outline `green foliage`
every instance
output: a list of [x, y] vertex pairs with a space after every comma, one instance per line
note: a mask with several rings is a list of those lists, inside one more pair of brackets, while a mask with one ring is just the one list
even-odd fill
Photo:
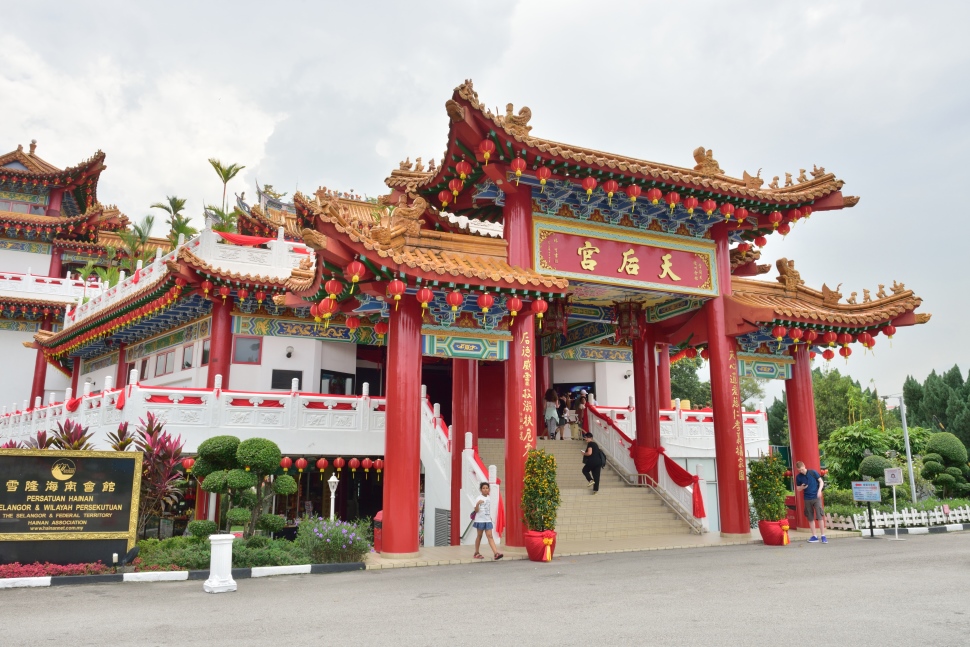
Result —
[[962, 482], [961, 479], [965, 481], [962, 470], [956, 467], [947, 467], [944, 472], [954, 477], [958, 482]]
[[965, 445], [954, 434], [946, 432], [940, 432], [932, 435], [930, 438], [926, 448], [928, 452], [939, 454], [948, 465], [962, 464], [966, 464], [968, 459], [968, 454]]
[[228, 523], [232, 526], [239, 526], [248, 524], [251, 516], [251, 512], [249, 509], [238, 507], [234, 507], [227, 512], [226, 517]]
[[207, 492], [214, 493], [222, 493], [226, 492], [227, 488], [226, 484], [228, 472], [224, 471], [217, 471], [208, 474], [200, 484], [202, 489]]
[[78, 423], [72, 420], [68, 420], [63, 423], [58, 422], [56, 431], [54, 431], [50, 447], [53, 449], [81, 451], [88, 451], [94, 449], [94, 445], [90, 441], [93, 434], [88, 431], [88, 427], [83, 427]]
[[[192, 537], [175, 537], [161, 541], [152, 539], [139, 542], [140, 554], [135, 564], [138, 571], [171, 570], [208, 570], [210, 561], [210, 545], [208, 541]], [[232, 561], [233, 568], [249, 568], [253, 567], [304, 564], [310, 563], [310, 558], [302, 549], [293, 542], [285, 540], [272, 540], [262, 537], [252, 537], [245, 540], [237, 540], [233, 542]]]
[[226, 486], [232, 490], [244, 490], [255, 487], [258, 482], [254, 473], [237, 468], [229, 471], [226, 475]]
[[827, 511], [833, 506], [850, 506], [855, 504], [851, 490], [840, 489], [830, 486], [826, 486], [823, 491], [825, 507]]
[[786, 467], [778, 452], [749, 463], [749, 488], [752, 501], [759, 519], [763, 521], [777, 521], [783, 519], [786, 515], [786, 508], [784, 502], [787, 491], [787, 487], [785, 473]]
[[204, 478], [221, 468], [218, 468], [210, 461], [199, 455], [195, 460], [192, 471], [192, 474], [197, 478]]
[[923, 460], [924, 464], [930, 462], [934, 462], [942, 464], [944, 463], [944, 459], [941, 455], [934, 453], [927, 453], [923, 455]]
[[200, 444], [197, 452], [200, 458], [205, 460], [215, 469], [228, 470], [237, 467], [236, 456], [240, 441], [236, 436], [223, 435], [221, 436], [215, 436], [207, 439]]
[[862, 390], [860, 384], [847, 375], [843, 375], [835, 368], [827, 369], [815, 368], [812, 373], [814, 398], [816, 407], [817, 428], [820, 441], [826, 441], [832, 432], [847, 425], [852, 425], [868, 418], [881, 426], [880, 413], [885, 420], [885, 404], [869, 389]]
[[253, 472], [263, 474], [273, 473], [279, 465], [282, 458], [280, 449], [274, 442], [261, 438], [251, 438], [239, 443], [236, 453], [236, 462], [243, 467], [247, 467]]
[[[925, 453], [927, 444], [933, 432], [931, 429], [920, 427], [909, 427], [908, 431], [910, 443], [911, 455], [920, 455]], [[889, 448], [901, 454], [905, 454], [905, 441], [903, 431], [901, 427], [886, 430]]]
[[859, 465], [859, 472], [862, 477], [870, 477], [878, 481], [882, 484], [885, 484], [885, 474], [884, 470], [893, 467], [892, 462], [884, 457], [879, 455], [872, 455], [864, 458]]
[[233, 505], [249, 509], [253, 509], [257, 505], [258, 501], [256, 493], [251, 488], [245, 490], [236, 492], [232, 494], [232, 501]]
[[205, 539], [210, 535], [215, 534], [219, 531], [217, 525], [214, 521], [204, 520], [195, 520], [188, 523], [187, 529], [191, 536], [201, 539]]
[[924, 461], [924, 467], [923, 465], [922, 475], [926, 478], [931, 480], [938, 475], [943, 473], [945, 469], [943, 464], [935, 461]]
[[337, 563], [360, 562], [371, 549], [371, 544], [369, 540], [371, 529], [369, 520], [360, 520], [355, 522], [331, 521], [322, 517], [304, 517], [300, 521], [295, 544], [311, 558], [313, 563]]
[[852, 481], [861, 479], [859, 468], [867, 450], [873, 454], [884, 455], [889, 449], [886, 434], [869, 420], [864, 420], [858, 423], [839, 428], [832, 432], [827, 440], [819, 445], [831, 478], [839, 487], [849, 489]]
[[283, 474], [275, 477], [273, 484], [273, 491], [277, 494], [289, 496], [297, 492], [298, 485], [295, 479], [291, 476], [287, 474]]
[[699, 358], [684, 358], [671, 365], [670, 371], [671, 379], [671, 394], [674, 399], [690, 400], [692, 408], [711, 406], [711, 388], [709, 382], [701, 382], [697, 374], [698, 369], [702, 366], [703, 360]]
[[785, 400], [780, 400], [776, 398], [768, 408], [769, 443], [772, 445], [789, 445], [790, 440], [789, 437], [788, 414]]
[[286, 525], [286, 519], [281, 515], [267, 514], [263, 514], [258, 518], [257, 525], [259, 529], [269, 533], [276, 533], [281, 531]]
[[557, 513], [561, 501], [560, 494], [556, 478], [557, 467], [554, 455], [548, 454], [543, 450], [531, 449], [528, 453], [526, 462], [522, 496], [522, 508], [525, 523], [530, 530], [537, 531], [555, 530]]

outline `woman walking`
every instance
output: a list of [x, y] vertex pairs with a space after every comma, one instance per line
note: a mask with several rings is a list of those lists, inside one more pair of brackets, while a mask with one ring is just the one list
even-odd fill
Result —
[[545, 401], [544, 418], [546, 429], [546, 434], [549, 439], [556, 440], [556, 433], [559, 419], [558, 408], [558, 396], [556, 392], [553, 388], [549, 388], [545, 393], [544, 399]]
[[598, 493], [600, 482], [601, 468], [605, 465], [604, 460], [604, 455], [592, 437], [588, 437], [586, 449], [583, 452], [583, 461], [584, 465], [582, 472], [587, 481], [587, 487], [592, 487], [594, 495]]
[[494, 555], [494, 560], [498, 560], [502, 559], [504, 555], [498, 551], [493, 538], [493, 523], [490, 510], [490, 502], [489, 498], [490, 486], [488, 482], [482, 482], [480, 485], [480, 494], [476, 500], [473, 514], [473, 525], [477, 531], [477, 535], [475, 545], [474, 559], [485, 559], [480, 552], [480, 545], [482, 540], [483, 534], [486, 535], [488, 543]]

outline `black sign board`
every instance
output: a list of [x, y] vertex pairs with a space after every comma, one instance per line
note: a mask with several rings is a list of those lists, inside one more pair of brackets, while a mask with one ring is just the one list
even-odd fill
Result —
[[101, 561], [110, 565], [113, 553], [123, 554], [135, 545], [143, 455], [139, 452], [68, 451], [0, 449], [0, 563], [45, 561], [62, 564]]

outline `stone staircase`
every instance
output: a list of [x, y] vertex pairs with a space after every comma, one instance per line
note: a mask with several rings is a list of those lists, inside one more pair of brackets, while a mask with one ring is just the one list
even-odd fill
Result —
[[[556, 456], [558, 470], [557, 477], [562, 503], [558, 513], [556, 528], [560, 540], [608, 539], [651, 535], [690, 534], [690, 526], [662, 503], [659, 497], [650, 490], [627, 485], [610, 466], [602, 469], [599, 495], [593, 496], [582, 473], [582, 451], [586, 448], [583, 441], [538, 440], [538, 447]], [[504, 440], [479, 439], [479, 453], [486, 466], [494, 464], [498, 470], [498, 476], [504, 482]]]

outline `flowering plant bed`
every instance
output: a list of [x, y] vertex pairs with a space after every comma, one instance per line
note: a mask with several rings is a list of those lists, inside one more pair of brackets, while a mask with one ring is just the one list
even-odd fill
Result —
[[322, 517], [304, 517], [300, 521], [295, 544], [317, 564], [359, 562], [371, 549], [371, 544], [368, 540], [370, 533], [369, 521], [348, 522], [326, 519]]
[[108, 566], [99, 561], [94, 563], [84, 563], [61, 565], [56, 564], [35, 562], [31, 564], [22, 564], [18, 562], [0, 565], [0, 578], [15, 578], [57, 576], [94, 575], [113, 574], [117, 571], [114, 567]]

